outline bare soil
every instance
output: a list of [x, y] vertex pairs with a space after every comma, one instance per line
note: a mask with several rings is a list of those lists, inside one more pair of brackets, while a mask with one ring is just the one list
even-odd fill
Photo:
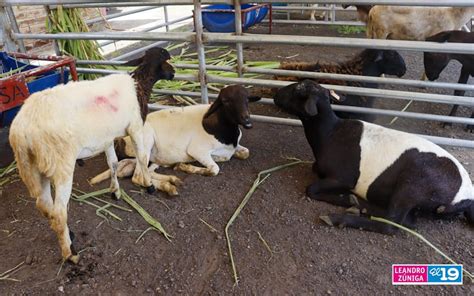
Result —
[[[312, 161], [312, 156], [301, 128], [255, 123], [253, 130], [244, 130], [242, 144], [250, 149], [252, 155], [246, 160], [233, 159], [229, 162], [220, 164], [221, 172], [216, 178], [188, 175], [167, 169], [160, 169], [161, 173], [178, 175], [184, 182], [178, 197], [170, 198], [163, 193], [139, 194], [129, 180], [122, 180], [120, 185], [174, 236], [170, 243], [157, 232], [148, 232], [137, 243], [137, 239], [148, 225], [137, 213], [113, 210], [124, 220], [104, 222], [89, 205], [71, 201], [69, 209], [69, 225], [76, 235], [75, 243], [82, 257], [78, 265], [61, 264], [57, 240], [46, 220], [39, 213], [21, 181], [6, 185], [0, 192], [0, 273], [26, 261], [11, 277], [21, 282], [0, 280], [0, 295], [94, 294], [99, 295], [183, 294], [214, 295], [361, 295], [474, 295], [474, 285], [466, 282], [463, 286], [391, 286], [391, 265], [395, 263], [447, 263], [444, 259], [417, 239], [405, 233], [389, 236], [352, 229], [330, 228], [317, 219], [322, 214], [344, 212], [343, 208], [309, 200], [304, 194], [305, 188], [313, 179], [310, 164], [300, 165], [274, 173], [259, 188], [231, 227], [231, 239], [240, 282], [234, 286], [224, 232], [225, 225], [245, 195], [259, 171], [288, 162], [288, 156]], [[421, 218], [416, 226], [418, 231], [470, 271], [474, 271], [474, 229], [463, 219], [433, 221]], [[257, 45], [245, 47], [245, 58], [259, 60], [280, 60], [299, 53], [298, 59], [310, 61], [323, 60], [337, 62], [356, 54], [356, 50], [292, 45]], [[473, 135], [464, 131], [458, 124], [444, 129], [438, 123], [416, 120], [399, 119], [392, 127], [406, 131], [472, 139]], [[89, 192], [104, 188], [108, 185], [89, 187], [87, 179], [107, 168], [103, 157], [97, 157], [76, 170], [74, 187]], [[338, 35], [334, 27], [278, 25], [273, 29], [275, 34]], [[419, 79], [422, 69], [420, 54], [403, 52], [408, 68], [407, 78]], [[470, 149], [446, 148], [460, 159], [473, 177], [474, 171], [474, 154]], [[414, 102], [409, 111], [447, 114], [450, 106]], [[255, 104], [252, 108], [254, 113], [286, 116], [274, 108]], [[451, 64], [442, 81], [456, 81], [460, 65]], [[401, 109], [405, 103], [380, 99], [378, 107]], [[266, 33], [266, 26], [258, 26], [252, 32]], [[377, 122], [386, 125], [392, 118], [384, 117]], [[470, 111], [463, 108], [459, 116], [468, 116]], [[267, 249], [261, 238], [268, 244], [272, 252]], [[213, 226], [216, 233], [201, 220]], [[266, 90], [254, 90], [267, 95]], [[117, 201], [120, 205], [127, 206], [124, 201]]]

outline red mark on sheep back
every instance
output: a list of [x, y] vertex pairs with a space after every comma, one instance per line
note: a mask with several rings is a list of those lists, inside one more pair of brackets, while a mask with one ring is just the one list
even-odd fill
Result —
[[109, 111], [116, 112], [118, 111], [118, 108], [114, 105], [104, 96], [97, 96], [94, 101], [96, 105], [100, 107], [104, 107], [108, 109]]

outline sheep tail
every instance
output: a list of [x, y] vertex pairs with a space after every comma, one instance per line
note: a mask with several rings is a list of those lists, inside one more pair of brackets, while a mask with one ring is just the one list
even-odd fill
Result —
[[92, 178], [89, 182], [90, 185], [94, 185], [106, 180], [111, 177], [111, 173], [110, 169], [107, 170], [99, 174]]
[[32, 156], [26, 147], [16, 146], [12, 145], [14, 152], [18, 171], [20, 176], [27, 188], [31, 196], [32, 197], [36, 198], [40, 196], [42, 192], [42, 181], [43, 177], [41, 173], [38, 169], [36, 165], [31, 161]]

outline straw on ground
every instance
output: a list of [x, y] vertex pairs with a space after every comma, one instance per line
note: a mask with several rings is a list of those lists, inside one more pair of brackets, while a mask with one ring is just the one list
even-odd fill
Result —
[[308, 161], [297, 160], [292, 162], [265, 170], [258, 173], [257, 177], [254, 181], [252, 186], [245, 196], [244, 198], [232, 216], [229, 220], [225, 228], [225, 233], [228, 247], [229, 255], [232, 267], [235, 286], [238, 284], [238, 276], [236, 266], [234, 261], [229, 232], [230, 227], [243, 208], [244, 208], [248, 201], [260, 184], [262, 184], [273, 172], [277, 171], [293, 166], [300, 164], [307, 163], [313, 163]]

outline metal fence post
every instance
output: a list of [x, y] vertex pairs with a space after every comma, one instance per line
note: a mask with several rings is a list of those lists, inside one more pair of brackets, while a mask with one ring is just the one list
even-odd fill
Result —
[[18, 45], [17, 40], [14, 39], [12, 35], [12, 29], [10, 21], [5, 6], [0, 6], [0, 32], [4, 47], [7, 51], [11, 51], [15, 52], [18, 51], [19, 46]]
[[[6, 11], [11, 22], [11, 24], [13, 32], [18, 33], [20, 33], [16, 17], [11, 6], [6, 6]], [[23, 40], [18, 40], [16, 41], [19, 47], [20, 52], [25, 53], [26, 53], [26, 49]]]
[[206, 64], [204, 48], [203, 41], [203, 32], [202, 17], [201, 0], [194, 0], [194, 25], [196, 36], [195, 35], [196, 49], [197, 51], [199, 64], [198, 77], [200, 83], [201, 91], [201, 102], [206, 104], [209, 102], [208, 97], [208, 93], [206, 77]]
[[[234, 0], [234, 4], [235, 26], [235, 34], [238, 35], [242, 35], [242, 12], [240, 2], [240, 0]], [[243, 73], [243, 65], [244, 67], [243, 58], [243, 44], [241, 43], [236, 43], [237, 57], [237, 72], [239, 77], [242, 77]]]
[[166, 32], [170, 31], [169, 30], [168, 19], [168, 14], [167, 5], [164, 5], [163, 8], [164, 15], [164, 19], [166, 24], [165, 29], [166, 27]]

